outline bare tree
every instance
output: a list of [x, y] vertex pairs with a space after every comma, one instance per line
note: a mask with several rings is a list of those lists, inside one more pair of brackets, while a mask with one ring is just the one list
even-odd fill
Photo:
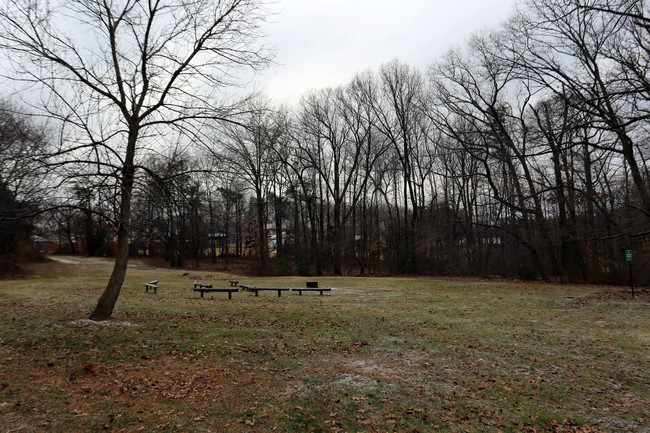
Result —
[[45, 126], [33, 121], [30, 116], [20, 113], [18, 105], [0, 100], [0, 276], [6, 272], [13, 273], [17, 268], [16, 261], [19, 257], [20, 247], [32, 244], [30, 236], [34, 229], [34, 217], [40, 210], [46, 191], [43, 187], [43, 175], [42, 168], [32, 156], [43, 151], [49, 137]]
[[547, 276], [557, 265], [551, 244], [551, 237], [544, 213], [544, 206], [535, 169], [536, 161], [529, 142], [528, 126], [525, 119], [531, 96], [524, 80], [520, 79], [515, 68], [510, 63], [500, 60], [494, 53], [501, 42], [501, 35], [494, 33], [489, 35], [473, 37], [467, 55], [451, 51], [445, 62], [432, 69], [437, 97], [440, 102], [440, 109], [434, 117], [446, 134], [460, 146], [459, 150], [467, 152], [481, 163], [481, 170], [473, 175], [480, 175], [487, 181], [494, 199], [510, 209], [520, 222], [512, 225], [518, 229], [510, 232], [525, 243], [531, 253], [542, 276]]
[[275, 160], [275, 148], [285, 131], [282, 115], [268, 107], [268, 103], [261, 98], [252, 102], [247, 112], [239, 120], [238, 124], [228, 125], [221, 136], [222, 141], [219, 148], [214, 149], [214, 155], [225, 164], [228, 170], [234, 175], [238, 175], [249, 190], [253, 191], [255, 203], [256, 242], [260, 271], [265, 274], [270, 273], [269, 260], [267, 224], [268, 220], [267, 200], [273, 179]]
[[225, 118], [228, 114], [227, 107], [215, 105], [221, 91], [232, 82], [232, 68], [244, 66], [260, 67], [268, 61], [267, 51], [257, 45], [264, 11], [259, 0], [122, 0], [109, 2], [98, 0], [55, 1], [9, 0], [0, 8], [0, 46], [9, 57], [12, 70], [8, 72], [16, 81], [38, 89], [41, 99], [33, 105], [43, 104], [47, 114], [61, 121], [63, 145], [50, 155], [50, 162], [60, 167], [111, 177], [120, 187], [119, 217], [117, 226], [118, 244], [114, 268], [107, 286], [90, 318], [102, 321], [111, 317], [125, 277], [128, 259], [132, 193], [140, 156], [150, 147], [164, 146], [164, 131], [169, 127], [187, 130], [193, 120], [204, 118]]
[[648, 153], [639, 140], [648, 119], [648, 82], [646, 74], [649, 63], [647, 21], [640, 1], [580, 0], [545, 0], [537, 2], [528, 2], [529, 8], [510, 22], [510, 28], [517, 36], [512, 45], [502, 47], [506, 56], [547, 92], [551, 92], [591, 117], [594, 126], [608, 132], [615, 138], [608, 150], [618, 154], [624, 159], [638, 194], [640, 210], [650, 214], [650, 186], [644, 175], [644, 168]]
[[42, 166], [34, 156], [43, 152], [49, 139], [46, 127], [35, 122], [32, 115], [21, 113], [20, 107], [10, 102], [0, 101], [0, 185], [13, 195], [20, 202], [34, 204], [42, 200], [45, 190], [42, 182], [44, 174]]
[[[396, 60], [394, 60], [381, 66], [379, 74], [381, 86], [381, 92], [374, 105], [378, 128], [392, 144], [395, 157], [399, 164], [402, 177], [402, 193], [403, 221], [399, 227], [400, 222], [398, 217], [397, 237], [399, 241], [397, 245], [399, 259], [404, 264], [400, 266], [401, 270], [413, 271], [416, 267], [415, 253], [413, 243], [414, 231], [418, 221], [418, 214], [421, 207], [418, 191], [417, 172], [418, 146], [422, 137], [422, 122], [424, 118], [421, 108], [421, 99], [424, 95], [425, 82], [418, 70]], [[399, 213], [399, 206], [395, 206], [395, 211]]]
[[362, 77], [358, 77], [347, 86], [314, 93], [303, 99], [300, 115], [300, 125], [305, 133], [297, 143], [299, 150], [298, 157], [302, 159], [305, 165], [315, 170], [326, 192], [327, 204], [331, 209], [327, 217], [334, 274], [341, 275], [344, 250], [344, 234], [345, 226], [357, 209], [366, 191], [370, 172], [378, 159], [385, 153], [388, 146], [383, 140], [373, 140], [372, 131], [375, 127], [372, 107], [367, 97], [367, 87], [370, 83]]

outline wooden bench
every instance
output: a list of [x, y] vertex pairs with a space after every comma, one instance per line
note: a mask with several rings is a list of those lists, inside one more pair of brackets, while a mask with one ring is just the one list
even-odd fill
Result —
[[232, 287], [236, 287], [238, 284], [239, 283], [238, 280], [229, 280], [229, 282]]
[[145, 290], [148, 294], [148, 290], [150, 289], [153, 289], [154, 293], [157, 293], [158, 284], [159, 280], [153, 280], [153, 281], [146, 283], [144, 283], [145, 289]]
[[233, 292], [237, 292], [240, 290], [237, 288], [212, 288], [211, 285], [202, 285], [205, 286], [211, 286], [209, 287], [195, 287], [194, 286], [193, 291], [197, 292], [201, 292], [200, 293], [201, 298], [204, 298], [204, 293], [217, 292], [223, 293], [226, 292], [228, 293], [228, 299], [231, 300], [232, 298], [232, 294]]
[[261, 288], [253, 286], [245, 285], [240, 285], [240, 287], [244, 290], [254, 292], [255, 296], [257, 297], [260, 291], [277, 291], [278, 295], [278, 297], [281, 297], [281, 293], [285, 291], [290, 291], [293, 289], [287, 288]]
[[291, 290], [295, 291], [299, 291], [298, 292], [301, 296], [303, 291], [312, 292], [320, 292], [321, 297], [322, 296], [324, 291], [328, 291], [328, 292], [332, 290], [331, 288], [318, 288], [309, 287], [305, 288], [295, 288]]

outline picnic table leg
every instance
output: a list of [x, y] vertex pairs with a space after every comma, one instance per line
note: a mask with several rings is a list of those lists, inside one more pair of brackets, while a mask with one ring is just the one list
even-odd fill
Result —
[[200, 297], [203, 298], [204, 296], [204, 291], [200, 291]]
[[298, 291], [300, 296], [302, 296], [302, 290], [299, 289]]
[[154, 286], [154, 293], [157, 294], [157, 286]]
[[255, 296], [258, 297], [258, 290], [253, 291], [255, 292]]
[[231, 300], [232, 298], [232, 293], [230, 290], [228, 293], [228, 299]]
[[278, 297], [281, 297], [281, 290], [278, 290]]

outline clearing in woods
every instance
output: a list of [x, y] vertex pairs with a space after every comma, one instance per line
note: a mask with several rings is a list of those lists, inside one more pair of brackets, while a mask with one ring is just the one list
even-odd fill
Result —
[[[0, 424], [3, 432], [138, 431], [197, 432], [337, 432], [524, 431], [582, 432], [650, 430], [650, 350], [649, 295], [643, 291], [634, 300], [619, 288], [476, 280], [408, 278], [318, 278], [320, 286], [336, 288], [326, 295], [265, 292], [258, 297], [240, 290], [230, 302], [225, 293], [207, 294], [203, 301], [191, 290], [194, 280], [227, 288], [231, 279], [260, 287], [300, 287], [315, 278], [287, 277], [252, 278], [223, 273], [157, 269], [133, 262], [111, 322], [99, 324], [85, 320], [103, 289], [112, 264], [108, 260], [71, 257], [64, 262], [34, 265], [32, 278], [0, 282]], [[160, 280], [158, 294], [144, 292], [144, 282]]]

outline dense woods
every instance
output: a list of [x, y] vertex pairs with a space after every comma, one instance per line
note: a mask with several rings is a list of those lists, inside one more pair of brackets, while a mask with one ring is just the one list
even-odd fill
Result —
[[[628, 270], [623, 251], [631, 248], [637, 269], [650, 267], [650, 156], [648, 118], [650, 107], [650, 14], [645, 2], [625, 0], [528, 1], [502, 28], [477, 34], [424, 72], [394, 59], [375, 71], [365, 71], [341, 86], [306, 93], [296, 107], [279, 107], [260, 96], [251, 99], [225, 122], [197, 115], [200, 124], [168, 135], [166, 143], [155, 141], [140, 162], [133, 186], [130, 243], [131, 253], [165, 257], [172, 266], [197, 265], [199, 261], [226, 262], [235, 257], [249, 257], [258, 273], [379, 275], [386, 274], [465, 275], [628, 283]], [[56, 207], [37, 227], [58, 237], [58, 243], [65, 251], [112, 255], [119, 211], [113, 180], [89, 175], [57, 197]], [[0, 193], [16, 198], [22, 195], [3, 166]], [[15, 140], [2, 135], [3, 156]], [[650, 276], [637, 274], [638, 282], [648, 284]]]

